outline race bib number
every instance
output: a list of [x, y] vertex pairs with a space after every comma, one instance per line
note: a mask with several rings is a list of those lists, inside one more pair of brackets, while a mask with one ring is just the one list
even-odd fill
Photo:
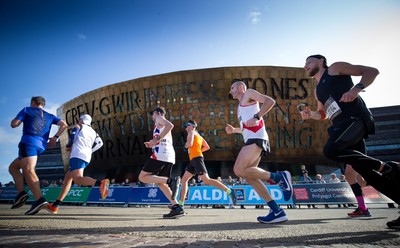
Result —
[[331, 97], [329, 97], [329, 99], [325, 102], [324, 107], [325, 105], [325, 111], [329, 119], [331, 120], [333, 119], [340, 114], [341, 114], [342, 111], [336, 101]]

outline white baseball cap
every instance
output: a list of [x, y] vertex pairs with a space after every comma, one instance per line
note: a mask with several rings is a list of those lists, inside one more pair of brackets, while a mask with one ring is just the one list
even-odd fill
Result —
[[85, 114], [81, 116], [80, 119], [81, 120], [82, 120], [84, 124], [89, 125], [91, 125], [92, 119], [90, 115], [86, 114]]

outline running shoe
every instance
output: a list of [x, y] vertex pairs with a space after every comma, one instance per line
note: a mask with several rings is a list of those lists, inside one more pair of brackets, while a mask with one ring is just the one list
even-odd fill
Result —
[[108, 195], [110, 182], [109, 179], [103, 179], [101, 182], [100, 189], [99, 187], [101, 197], [103, 201]]
[[371, 215], [368, 209], [364, 210], [358, 207], [358, 208], [355, 209], [355, 211], [348, 213], [348, 216], [351, 217], [371, 217]]
[[17, 195], [13, 204], [11, 208], [12, 209], [14, 209], [22, 207], [25, 203], [29, 197], [26, 191], [23, 191], [21, 192]]
[[387, 226], [392, 229], [400, 229], [400, 216], [398, 219], [387, 222]]
[[42, 208], [45, 208], [48, 203], [45, 199], [46, 198], [42, 197], [40, 199], [33, 203], [31, 207], [25, 214], [26, 215], [34, 215], [39, 212]]
[[277, 183], [280, 188], [281, 188], [283, 193], [284, 199], [286, 201], [290, 200], [293, 194], [293, 189], [291, 180], [291, 176], [289, 172], [288, 171], [285, 171], [281, 172], [277, 172], [282, 175], [282, 179]]
[[265, 216], [261, 216], [256, 219], [261, 223], [269, 224], [278, 223], [284, 222], [288, 220], [288, 219], [283, 209], [279, 209], [279, 211], [277, 212], [275, 212], [271, 209], [270, 208], [269, 214]]
[[231, 188], [231, 191], [229, 195], [232, 200], [232, 203], [235, 207], [237, 203], [237, 199], [234, 189]]
[[179, 177], [171, 177], [168, 184], [168, 181], [167, 183], [172, 192], [171, 199], [171, 200], [175, 200], [178, 192], [179, 182]]
[[46, 208], [47, 211], [53, 214], [57, 214], [58, 212], [59, 206], [57, 205], [53, 205], [55, 204], [51, 203], [47, 205]]
[[[171, 209], [175, 208], [174, 207], [174, 205], [170, 204], [168, 204], [168, 208]], [[183, 209], [184, 209], [184, 205], [180, 205], [179, 203], [179, 206]]]
[[164, 213], [163, 218], [168, 219], [173, 219], [181, 217], [185, 215], [186, 215], [186, 214], [181, 206], [177, 205], [174, 205], [171, 211], [169, 212], [171, 213], [165, 214]]

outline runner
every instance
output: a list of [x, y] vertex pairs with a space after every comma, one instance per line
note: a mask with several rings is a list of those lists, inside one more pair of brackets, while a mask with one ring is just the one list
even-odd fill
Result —
[[92, 119], [90, 115], [86, 114], [80, 117], [79, 123], [74, 126], [69, 137], [68, 143], [66, 146], [67, 151], [70, 151], [70, 166], [69, 170], [65, 175], [63, 183], [63, 187], [56, 201], [46, 206], [46, 210], [54, 214], [58, 213], [59, 207], [70, 190], [73, 181], [76, 185], [88, 186], [99, 186], [101, 198], [104, 200], [107, 196], [110, 182], [108, 178], [101, 181], [88, 177], [83, 177], [84, 170], [89, 164], [91, 159], [92, 153], [98, 150], [103, 144], [102, 140], [96, 132], [91, 126]]
[[[275, 102], [273, 99], [266, 95], [261, 94], [253, 89], [247, 89], [246, 85], [241, 81], [234, 82], [230, 89], [230, 93], [234, 99], [239, 101], [238, 111], [237, 111], [240, 127], [234, 127], [228, 123], [226, 127], [227, 134], [240, 133], [243, 135], [245, 144], [240, 151], [234, 165], [234, 171], [237, 176], [244, 178], [251, 185], [261, 198], [265, 200], [270, 209], [269, 215], [257, 217], [257, 220], [262, 223], [276, 223], [283, 222], [288, 220], [286, 214], [271, 197], [262, 180], [266, 181], [270, 179], [278, 183], [282, 190], [285, 202], [292, 198], [293, 190], [291, 180], [291, 174], [287, 171], [274, 173], [266, 171], [258, 167], [259, 163], [261, 159], [261, 155], [270, 151], [270, 147], [268, 135], [266, 131], [264, 121], [262, 117], [274, 106]], [[262, 103], [261, 109], [258, 103]]]
[[[13, 209], [22, 207], [28, 198], [28, 194], [24, 189], [24, 178], [31, 191], [35, 200], [30, 209], [24, 215], [33, 215], [37, 213], [48, 204], [41, 191], [39, 179], [35, 171], [35, 169], [38, 157], [46, 150], [47, 145], [50, 149], [56, 147], [56, 142], [59, 137], [66, 128], [67, 124], [59, 118], [43, 110], [46, 103], [45, 99], [41, 96], [31, 97], [31, 102], [30, 107], [24, 107], [11, 122], [11, 127], [14, 128], [18, 127], [23, 122], [23, 134], [19, 146], [19, 156], [9, 165], [9, 171], [12, 176], [18, 191], [15, 201], [11, 208]], [[60, 126], [57, 132], [53, 137], [49, 139], [50, 129], [53, 124]]]
[[205, 185], [210, 185], [218, 188], [224, 191], [232, 200], [233, 205], [236, 205], [236, 196], [234, 190], [227, 187], [223, 184], [217, 180], [210, 178], [204, 162], [204, 157], [202, 153], [210, 149], [208, 143], [201, 136], [197, 131], [197, 124], [194, 120], [189, 120], [184, 126], [187, 132], [187, 140], [185, 144], [185, 148], [189, 150], [188, 151], [190, 161], [183, 176], [181, 185], [179, 205], [183, 207], [188, 188], [188, 182], [194, 175], [198, 175]]
[[144, 183], [156, 183], [167, 198], [172, 204], [170, 213], [162, 215], [165, 218], [176, 218], [185, 215], [183, 208], [178, 203], [176, 199], [179, 182], [179, 177], [171, 177], [172, 168], [175, 163], [175, 151], [173, 147], [173, 143], [171, 131], [173, 129], [174, 125], [165, 118], [165, 109], [162, 107], [157, 107], [150, 113], [153, 121], [155, 122], [152, 139], [145, 143], [146, 148], [152, 148], [152, 154], [145, 164], [139, 176], [139, 180]]

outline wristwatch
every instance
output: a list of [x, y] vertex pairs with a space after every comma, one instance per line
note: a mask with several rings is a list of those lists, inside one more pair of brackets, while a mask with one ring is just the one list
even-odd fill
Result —
[[260, 120], [260, 118], [258, 114], [254, 114], [253, 118], [257, 118], [255, 119]]
[[363, 83], [359, 83], [355, 85], [355, 88], [358, 88], [362, 90], [366, 87], [365, 86]]

